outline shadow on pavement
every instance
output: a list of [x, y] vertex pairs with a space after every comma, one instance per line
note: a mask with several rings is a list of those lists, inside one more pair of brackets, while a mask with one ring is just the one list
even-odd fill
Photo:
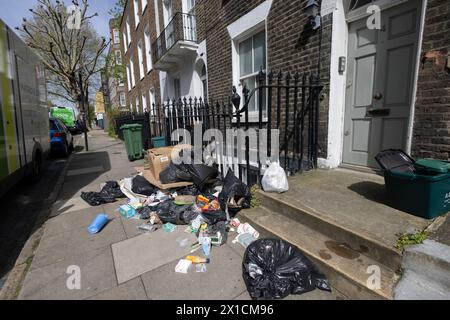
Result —
[[388, 205], [386, 194], [385, 185], [380, 183], [373, 182], [367, 181], [356, 183], [348, 187], [351, 191], [355, 192], [362, 196], [368, 200], [386, 205]]

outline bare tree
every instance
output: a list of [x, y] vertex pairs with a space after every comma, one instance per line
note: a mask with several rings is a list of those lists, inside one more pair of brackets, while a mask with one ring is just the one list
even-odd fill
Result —
[[37, 51], [43, 59], [43, 62], [48, 70], [49, 94], [76, 103], [78, 109], [82, 111], [83, 106], [88, 106], [89, 90], [93, 77], [102, 70], [102, 54], [109, 44], [104, 37], [100, 38], [91, 23], [91, 19], [98, 14], [88, 15], [88, 0], [73, 0], [68, 8], [64, 1], [42, 0], [37, 0], [38, 4], [34, 9], [30, 9], [32, 16], [30, 20], [24, 19], [22, 26], [18, 29], [28, 45]]

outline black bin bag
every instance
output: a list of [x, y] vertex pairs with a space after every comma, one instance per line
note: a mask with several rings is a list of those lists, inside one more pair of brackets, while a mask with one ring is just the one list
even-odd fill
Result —
[[[251, 193], [250, 188], [236, 177], [233, 171], [229, 170], [225, 178], [223, 187], [222, 191], [219, 195], [219, 200], [223, 209], [225, 210], [228, 203], [228, 209], [229, 213], [234, 214], [238, 212], [242, 209], [250, 208], [251, 198], [252, 197]], [[230, 203], [235, 203], [234, 207], [230, 206]]]
[[132, 191], [137, 194], [146, 196], [150, 196], [157, 192], [158, 190], [152, 185], [148, 181], [145, 177], [139, 175], [132, 179]]
[[181, 182], [191, 182], [192, 180], [190, 173], [187, 170], [183, 165], [177, 165], [172, 162], [171, 162], [169, 166], [164, 170], [161, 172], [159, 177], [161, 182], [164, 184], [169, 184]]
[[256, 241], [249, 245], [244, 256], [243, 265], [243, 277], [249, 293], [252, 299], [257, 300], [270, 300], [283, 299], [292, 294], [303, 294], [318, 289], [331, 292], [331, 287], [325, 276], [319, 272], [312, 262], [297, 248], [282, 240], [266, 239], [262, 239]]

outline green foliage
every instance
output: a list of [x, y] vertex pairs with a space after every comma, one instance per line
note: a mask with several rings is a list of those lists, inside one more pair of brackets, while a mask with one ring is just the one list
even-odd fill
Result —
[[421, 244], [427, 239], [429, 235], [428, 232], [424, 231], [419, 231], [421, 232], [404, 234], [399, 235], [399, 238], [396, 245], [396, 248], [401, 250], [402, 249], [407, 246], [412, 245]]
[[[109, 10], [109, 15], [113, 18], [119, 20], [121, 20], [120, 19], [122, 15], [126, 4], [126, 0], [117, 0], [113, 8]], [[117, 24], [120, 24], [120, 21], [116, 21]]]
[[255, 185], [251, 187], [251, 193], [252, 197], [251, 198], [251, 204], [250, 202], [251, 208], [256, 208], [260, 206], [261, 204], [260, 200], [257, 196], [257, 191], [260, 190], [259, 186], [257, 185]]

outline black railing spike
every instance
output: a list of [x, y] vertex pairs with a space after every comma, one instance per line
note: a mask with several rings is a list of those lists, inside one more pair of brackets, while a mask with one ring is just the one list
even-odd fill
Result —
[[291, 74], [288, 70], [285, 76], [285, 80], [290, 80], [291, 78]]
[[296, 82], [300, 79], [300, 75], [298, 71], [294, 74], [294, 79]]
[[271, 69], [269, 69], [267, 76], [269, 80], [272, 80], [273, 76], [273, 73]]
[[281, 82], [283, 75], [281, 70], [280, 70], [277, 75], [278, 81], [279, 82]]

